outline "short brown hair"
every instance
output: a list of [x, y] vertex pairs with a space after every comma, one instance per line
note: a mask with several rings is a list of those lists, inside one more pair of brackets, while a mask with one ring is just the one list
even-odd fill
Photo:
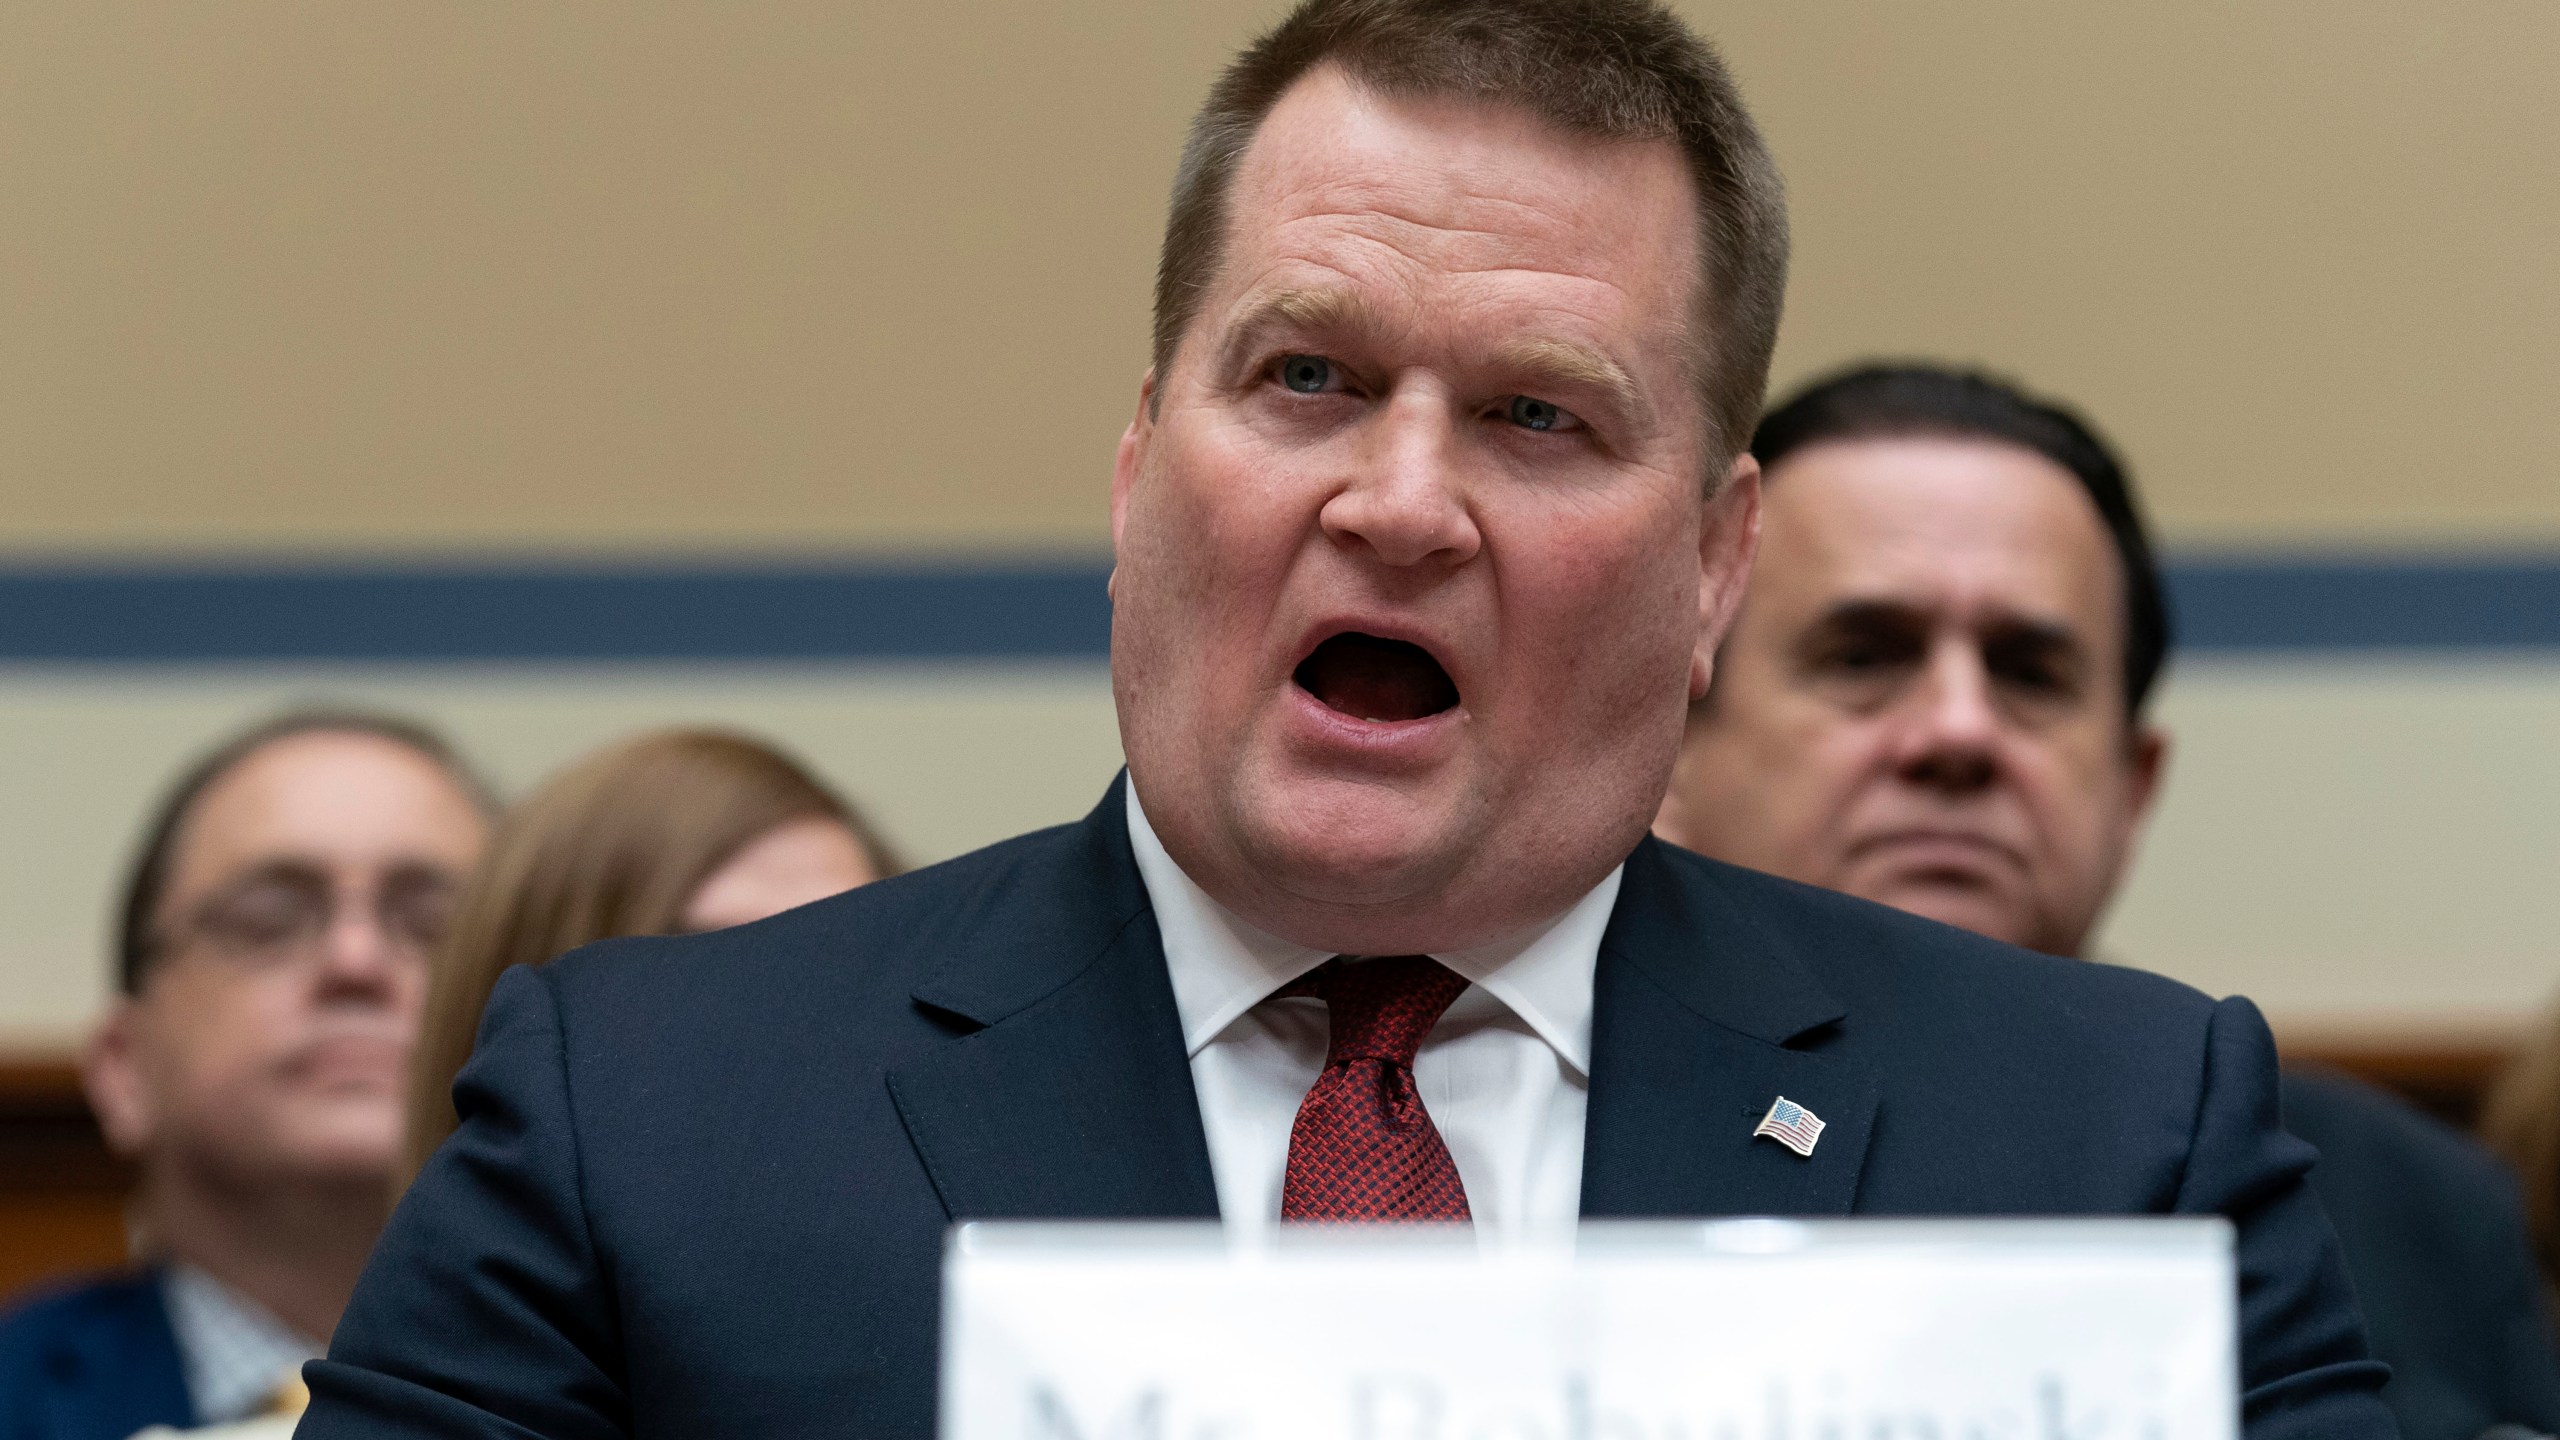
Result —
[[1788, 247], [1783, 188], [1768, 150], [1718, 55], [1675, 16], [1651, 0], [1306, 0], [1229, 64], [1191, 124], [1174, 185], [1157, 277], [1152, 362], [1160, 386], [1222, 259], [1228, 193], [1238, 164], [1262, 121], [1290, 86], [1323, 64], [1337, 65], [1356, 81], [1387, 96], [1453, 98], [1518, 107], [1569, 133], [1610, 140], [1675, 142], [1696, 186], [1702, 267], [1693, 364], [1709, 426], [1710, 454], [1719, 468], [1746, 445], [1762, 402], [1783, 299]]
[[855, 836], [882, 878], [901, 869], [897, 858], [847, 801], [776, 749], [750, 737], [715, 730], [670, 730], [629, 739], [579, 761], [550, 779], [509, 812], [467, 888], [438, 959], [412, 1069], [407, 1144], [412, 1172], [458, 1124], [449, 1098], [453, 1082], [473, 1048], [482, 1011], [502, 972], [517, 964], [541, 964], [579, 946], [607, 938], [674, 932], [695, 889], [748, 844], [784, 824], [813, 817], [837, 820]]

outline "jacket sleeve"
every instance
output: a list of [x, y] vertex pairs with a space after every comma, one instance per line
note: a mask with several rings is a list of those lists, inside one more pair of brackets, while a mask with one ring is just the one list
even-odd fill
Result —
[[554, 1440], [603, 1440], [631, 1433], [615, 1296], [586, 1211], [560, 1007], [546, 969], [520, 966], [504, 974], [491, 997], [472, 1058], [455, 1083], [458, 1132], [434, 1155], [392, 1216], [335, 1334], [328, 1358], [306, 1368], [312, 1402], [297, 1433], [301, 1437], [550, 1437]]
[[2317, 1153], [2280, 1126], [2274, 1041], [2253, 1004], [2235, 997], [2219, 1003], [2208, 1026], [2202, 1091], [2176, 1209], [2182, 1213], [2225, 1215], [2235, 1226], [2244, 1429], [2247, 1440], [2386, 1440], [2400, 1432], [2378, 1394], [2390, 1372], [2371, 1358], [2335, 1231], [2305, 1179]]

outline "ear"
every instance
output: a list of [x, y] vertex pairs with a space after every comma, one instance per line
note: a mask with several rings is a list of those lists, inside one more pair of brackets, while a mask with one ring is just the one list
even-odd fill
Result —
[[2132, 724], [2125, 738], [2126, 790], [2124, 810], [2118, 817], [2112, 871], [2107, 877], [2103, 896], [2115, 897], [2132, 866], [2146, 822], [2165, 774], [2170, 742], [2167, 732], [2155, 726], [2137, 722]]
[[1721, 489], [1705, 505], [1700, 528], [1699, 628], [1690, 671], [1689, 694], [1692, 702], [1704, 695], [1711, 680], [1716, 652], [1738, 614], [1756, 557], [1760, 528], [1761, 471], [1757, 459], [1746, 452], [1735, 458]]
[[[1130, 497], [1142, 471], [1147, 451], [1153, 437], [1156, 372], [1151, 366], [1142, 377], [1136, 411], [1117, 446], [1110, 500], [1110, 522], [1115, 555], [1119, 552]], [[1116, 562], [1108, 588], [1116, 594]]]
[[2169, 756], [2170, 737], [2164, 729], [2146, 722], [2134, 726], [2129, 738], [2129, 789], [2127, 813], [2129, 830], [2127, 848], [2138, 838], [2157, 796]]
[[158, 1115], [152, 1087], [144, 1069], [139, 1031], [143, 1020], [138, 1002], [129, 995], [118, 999], [92, 1037], [81, 1059], [81, 1078], [85, 1094], [112, 1151], [130, 1158], [147, 1149], [156, 1134]]

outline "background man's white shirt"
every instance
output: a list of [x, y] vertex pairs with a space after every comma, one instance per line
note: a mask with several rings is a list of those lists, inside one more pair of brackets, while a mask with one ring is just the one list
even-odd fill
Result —
[[[1426, 1039], [1414, 1063], [1418, 1090], [1459, 1171], [1479, 1233], [1504, 1239], [1571, 1223], [1578, 1217], [1588, 1080], [1593, 980], [1599, 946], [1623, 879], [1621, 866], [1560, 916], [1499, 943], [1433, 957], [1472, 982]], [[1131, 785], [1126, 817], [1136, 861], [1157, 917], [1202, 1116], [1222, 1214], [1229, 1225], [1257, 1229], [1278, 1219], [1292, 1124], [1324, 1061], [1330, 1025], [1322, 1001], [1268, 997], [1333, 956], [1265, 934], [1233, 915], [1184, 874], [1153, 833]]]
[[282, 1385], [297, 1380], [304, 1362], [322, 1357], [326, 1347], [302, 1336], [256, 1302], [197, 1267], [177, 1261], [163, 1273], [163, 1294], [191, 1399], [200, 1420], [207, 1426], [255, 1417]]

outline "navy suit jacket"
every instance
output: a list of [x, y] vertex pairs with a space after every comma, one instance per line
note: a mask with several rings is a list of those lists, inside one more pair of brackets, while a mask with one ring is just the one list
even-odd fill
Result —
[[43, 1295], [0, 1317], [0, 1440], [123, 1440], [151, 1424], [187, 1428], [197, 1422], [156, 1270], [105, 1277]]
[[[609, 943], [503, 978], [455, 1094], [462, 1123], [398, 1208], [322, 1363], [300, 1436], [931, 1436], [934, 1427], [942, 1236], [960, 1218], [1215, 1217], [1218, 1201], [1159, 934], [1130, 851], [1118, 784], [1090, 817], [730, 932]], [[1587, 1217], [2220, 1213], [2236, 1221], [2250, 1440], [2391, 1436], [2328, 1220], [2302, 1181], [2313, 1152], [2278, 1127], [2271, 1041], [2256, 1012], [2139, 972], [2033, 956], [1881, 907], [1736, 869], [1648, 840], [1632, 854], [1597, 964], [1581, 1212]], [[1777, 1093], [1808, 1105], [1829, 1127], [1809, 1160], [1748, 1133]]]
[[2384, 1395], [2408, 1440], [2472, 1440], [2494, 1424], [2509, 1423], [2560, 1434], [2560, 1369], [2516, 1181], [2501, 1162], [2473, 1142], [2396, 1099], [2343, 1076], [2295, 1070], [2285, 1073], [2279, 1090], [2286, 1127], [2320, 1151], [2310, 1182], [2336, 1223], [2375, 1352], [2394, 1372]]

